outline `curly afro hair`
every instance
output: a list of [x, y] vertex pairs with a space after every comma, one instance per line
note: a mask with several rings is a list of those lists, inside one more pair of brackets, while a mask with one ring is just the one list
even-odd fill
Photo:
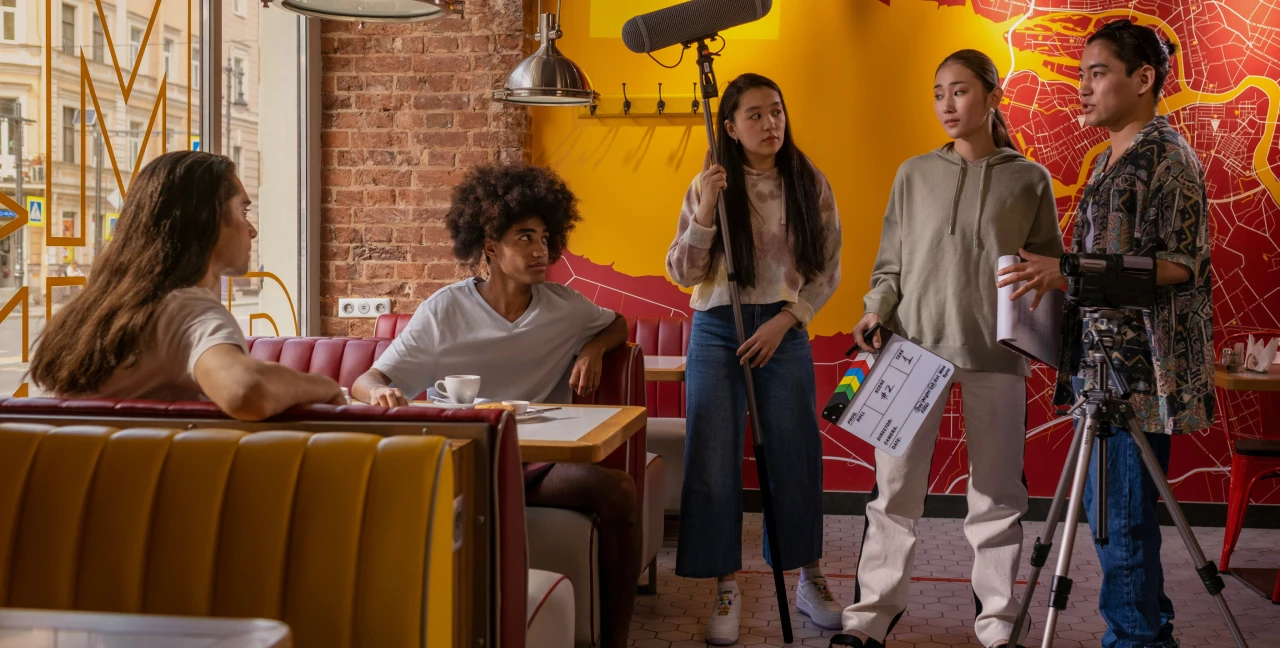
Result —
[[451, 206], [446, 218], [453, 244], [453, 255], [461, 262], [475, 269], [484, 258], [484, 242], [499, 240], [515, 225], [532, 217], [540, 217], [548, 230], [549, 263], [557, 262], [567, 244], [569, 234], [581, 219], [577, 206], [577, 199], [564, 181], [554, 172], [547, 168], [522, 164], [496, 164], [477, 167], [454, 189]]

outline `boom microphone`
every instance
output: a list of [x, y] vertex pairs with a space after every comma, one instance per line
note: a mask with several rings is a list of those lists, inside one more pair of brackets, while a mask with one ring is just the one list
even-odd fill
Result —
[[622, 38], [627, 48], [635, 53], [648, 53], [677, 44], [693, 41], [739, 25], [759, 20], [771, 10], [772, 0], [689, 0], [682, 3], [634, 17], [625, 23], [622, 30]]

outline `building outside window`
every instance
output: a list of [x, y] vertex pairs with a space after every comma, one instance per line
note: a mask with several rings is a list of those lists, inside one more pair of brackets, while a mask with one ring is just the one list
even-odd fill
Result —
[[77, 131], [76, 127], [77, 109], [70, 107], [63, 107], [63, 114], [62, 142], [63, 158], [64, 162], [74, 163], [77, 161], [76, 154], [76, 145]]
[[245, 91], [245, 74], [246, 66], [244, 58], [240, 57], [235, 57], [232, 64], [234, 85], [233, 94], [234, 99], [244, 97]]
[[17, 38], [17, 0], [0, 0], [0, 41], [12, 42], [16, 42]]
[[75, 17], [76, 9], [74, 5], [68, 4], [62, 4], [62, 29], [61, 33], [62, 41], [62, 47], [64, 54], [70, 55], [74, 55], [76, 35], [75, 28]]
[[130, 27], [130, 67], [134, 66], [141, 51], [144, 30], [140, 27]]
[[[0, 120], [0, 163], [4, 162], [3, 158], [7, 158], [15, 153], [16, 146], [14, 141], [17, 129], [16, 125], [7, 120]], [[19, 101], [14, 98], [0, 98], [0, 115], [17, 115], [19, 108]]]
[[92, 22], [92, 60], [99, 63], [104, 63], [106, 60], [106, 53], [105, 36], [100, 15], [95, 13]]
[[144, 134], [144, 126], [142, 122], [136, 121], [131, 121], [129, 127], [130, 157], [128, 161], [128, 166], [132, 168], [139, 155], [141, 145], [141, 141]]

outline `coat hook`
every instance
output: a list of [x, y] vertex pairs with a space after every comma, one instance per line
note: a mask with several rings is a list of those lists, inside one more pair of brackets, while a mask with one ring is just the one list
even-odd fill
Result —
[[666, 104], [662, 97], [662, 89], [663, 83], [658, 83], [659, 88], [658, 90], [659, 98], [657, 104], [657, 111], [660, 116], [665, 112]]
[[697, 97], [698, 91], [698, 83], [693, 83], [694, 91], [694, 98], [691, 104], [692, 113], [696, 115], [699, 110], [699, 102]]
[[629, 115], [630, 110], [632, 106], [632, 103], [627, 97], [626, 89], [627, 83], [622, 83], [624, 99], [623, 106], [624, 115]]

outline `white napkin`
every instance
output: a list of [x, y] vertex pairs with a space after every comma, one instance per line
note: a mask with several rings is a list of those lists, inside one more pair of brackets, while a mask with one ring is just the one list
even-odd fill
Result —
[[1261, 338], [1256, 341], [1251, 334], [1248, 339], [1245, 355], [1244, 370], [1262, 373], [1267, 373], [1277, 353], [1277, 348], [1280, 344], [1280, 338], [1272, 338], [1269, 343], [1264, 344]]

